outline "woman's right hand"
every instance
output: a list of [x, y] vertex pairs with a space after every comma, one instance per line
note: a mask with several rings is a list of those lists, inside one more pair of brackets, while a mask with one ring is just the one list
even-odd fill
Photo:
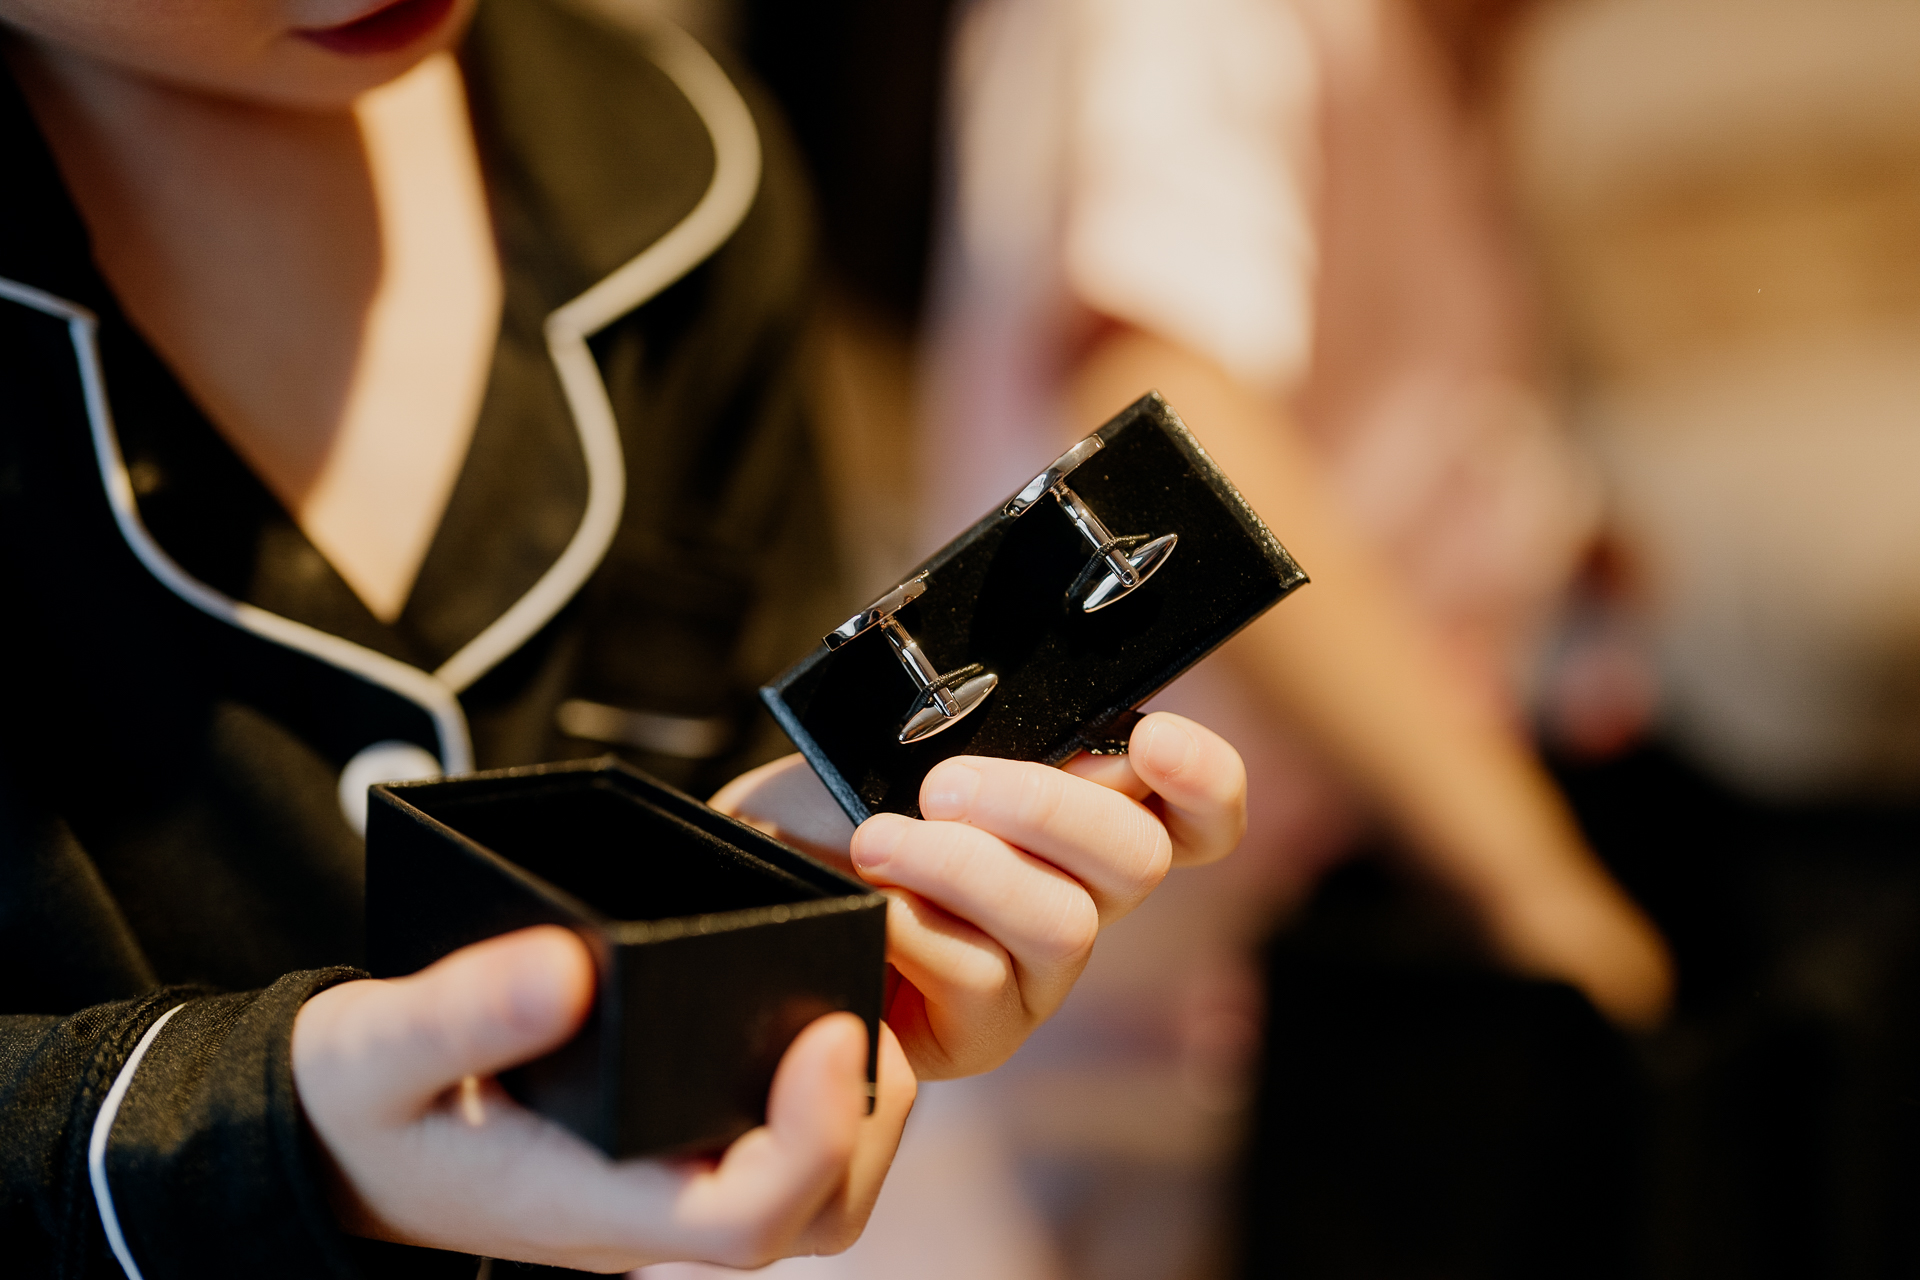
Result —
[[715, 1160], [614, 1160], [564, 1129], [520, 1107], [496, 1084], [494, 1073], [538, 1056], [569, 1039], [586, 1016], [593, 994], [593, 967], [583, 942], [564, 929], [542, 926], [478, 943], [402, 980], [349, 982], [318, 993], [301, 1009], [292, 1034], [293, 1075], [302, 1105], [332, 1164], [331, 1195], [341, 1225], [356, 1234], [486, 1256], [612, 1273], [664, 1260], [695, 1259], [751, 1268], [793, 1253], [835, 1253], [858, 1238], [891, 1160], [915, 1094], [915, 1078], [890, 1029], [881, 1027], [878, 1099], [866, 1116], [866, 1028], [851, 1014], [828, 1015], [801, 1032], [779, 1064], [768, 1102], [768, 1123], [740, 1137]]

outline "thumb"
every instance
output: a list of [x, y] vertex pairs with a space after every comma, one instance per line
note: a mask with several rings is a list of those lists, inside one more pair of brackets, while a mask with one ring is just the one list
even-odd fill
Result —
[[485, 1076], [536, 1057], [570, 1039], [587, 1015], [595, 985], [593, 962], [584, 942], [558, 926], [540, 926], [497, 937], [457, 951], [412, 976], [371, 986], [363, 998], [360, 1060], [376, 1090], [375, 1108], [416, 1114], [466, 1075]]
[[823, 1168], [836, 1167], [850, 1157], [861, 1119], [866, 1115], [868, 1042], [866, 1025], [854, 1014], [840, 1012], [820, 1018], [803, 1031], [780, 1064], [771, 1088], [767, 1106], [767, 1128], [784, 1148], [820, 1160]]
[[[696, 1251], [735, 1267], [754, 1268], [782, 1255], [845, 1181], [857, 1145], [866, 1106], [867, 1033], [859, 1017], [837, 1012], [814, 1021], [793, 1041], [777, 1069], [767, 1106], [767, 1125], [748, 1132], [729, 1146], [716, 1169], [693, 1180], [680, 1208], [697, 1233]], [[740, 1235], [744, 1224], [754, 1224], [743, 1240]]]
[[1134, 729], [1126, 759], [1143, 783], [1159, 796], [1161, 815], [1173, 845], [1174, 865], [1195, 865], [1215, 861], [1232, 851], [1246, 831], [1246, 769], [1237, 751], [1216, 733], [1187, 718], [1164, 711], [1147, 715]]

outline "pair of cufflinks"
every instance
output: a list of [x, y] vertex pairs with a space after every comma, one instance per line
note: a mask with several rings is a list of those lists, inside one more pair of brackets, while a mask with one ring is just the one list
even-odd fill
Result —
[[[1080, 441], [1022, 488], [1001, 510], [1006, 517], [1020, 517], [1051, 495], [1093, 552], [1088, 562], [1065, 592], [1065, 607], [1090, 614], [1107, 607], [1139, 588], [1168, 560], [1178, 541], [1178, 534], [1115, 536], [1066, 479], [1104, 447], [1099, 436]], [[878, 628], [916, 688], [916, 695], [897, 734], [903, 745], [926, 739], [953, 725], [981, 705], [996, 688], [999, 677], [976, 662], [941, 674], [897, 617], [899, 611], [925, 593], [927, 574], [922, 573], [891, 590], [823, 638], [828, 649], [836, 650], [866, 632]]]

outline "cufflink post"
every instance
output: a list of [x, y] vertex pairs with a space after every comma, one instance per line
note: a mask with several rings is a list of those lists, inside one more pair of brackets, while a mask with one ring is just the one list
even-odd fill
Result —
[[977, 708], [997, 686], [998, 676], [975, 663], [941, 674], [896, 616], [900, 609], [926, 592], [926, 574], [921, 574], [898, 586], [823, 638], [829, 650], [836, 650], [868, 630], [879, 628], [895, 656], [916, 687], [916, 697], [898, 734], [899, 743], [913, 743], [943, 731]]
[[1094, 552], [1092, 558], [1067, 592], [1068, 603], [1090, 613], [1110, 605], [1144, 584], [1169, 558], [1178, 540], [1178, 534], [1114, 536], [1087, 503], [1066, 482], [1065, 478], [1105, 446], [1098, 436], [1080, 441], [1037, 476], [1006, 504], [1002, 513], [1017, 518], [1050, 493]]

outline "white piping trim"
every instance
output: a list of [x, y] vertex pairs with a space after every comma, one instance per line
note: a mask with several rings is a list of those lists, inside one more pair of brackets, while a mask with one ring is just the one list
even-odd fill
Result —
[[762, 154], [751, 112], [722, 68], [695, 39], [663, 22], [648, 37], [653, 60], [685, 96], [708, 130], [716, 158], [708, 188], [690, 213], [644, 251], [549, 316], [545, 326], [549, 350], [579, 436], [588, 472], [588, 500], [579, 525], [564, 551], [528, 592], [431, 674], [336, 636], [230, 598], [189, 575], [160, 548], [142, 522], [111, 419], [96, 341], [97, 319], [88, 309], [22, 283], [0, 278], [0, 296], [67, 321], [80, 367], [93, 442], [111, 508], [120, 532], [145, 567], [170, 590], [207, 614], [392, 690], [421, 706], [434, 720], [444, 772], [455, 775], [473, 768], [470, 736], [457, 695], [520, 647], [570, 601], [601, 561], [619, 526], [625, 495], [625, 463], [611, 401], [587, 343], [592, 334], [651, 299], [711, 255], [739, 227], [759, 188]]
[[396, 693], [421, 706], [434, 720], [443, 767], [450, 774], [472, 769], [472, 753], [464, 714], [453, 692], [422, 670], [331, 634], [234, 599], [191, 576], [159, 546], [141, 520], [132, 485], [112, 424], [97, 344], [97, 318], [86, 308], [17, 282], [0, 277], [0, 296], [66, 321], [79, 366], [93, 445], [109, 504], [122, 537], [147, 570], [173, 593], [208, 615], [263, 638], [314, 657]]
[[590, 475], [587, 507], [570, 543], [532, 589], [433, 673], [447, 688], [463, 690], [526, 642], [572, 598], [600, 562], [617, 531], [625, 498], [625, 466], [614, 411], [587, 339], [658, 294], [711, 255], [743, 221], [759, 188], [762, 152], [750, 110], [722, 68], [700, 44], [678, 28], [662, 22], [648, 37], [653, 60], [689, 101], [710, 133], [715, 165], [707, 190], [689, 214], [647, 249], [550, 315], [545, 324], [548, 347], [578, 432]]
[[111, 1250], [129, 1280], [144, 1280], [131, 1254], [117, 1217], [107, 1179], [105, 1165], [106, 1148], [113, 1124], [138, 1067], [162, 1028], [185, 1004], [180, 1004], [167, 1011], [148, 1028], [121, 1069], [100, 1107], [91, 1131], [88, 1153], [88, 1171], [102, 1225]]

